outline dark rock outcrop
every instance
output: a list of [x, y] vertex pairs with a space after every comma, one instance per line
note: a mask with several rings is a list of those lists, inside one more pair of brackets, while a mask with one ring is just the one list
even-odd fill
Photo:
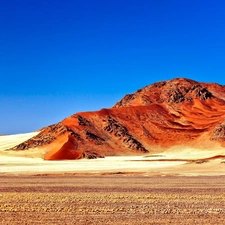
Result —
[[108, 116], [108, 124], [103, 129], [108, 132], [115, 137], [122, 141], [127, 147], [127, 148], [132, 149], [143, 152], [148, 153], [146, 152], [150, 152], [148, 150], [144, 148], [142, 144], [138, 141], [130, 134], [129, 133], [126, 127], [121, 124], [116, 120], [110, 116]]
[[12, 150], [26, 150], [31, 148], [35, 148], [41, 146], [47, 145], [51, 143], [60, 135], [61, 135], [65, 134], [68, 130], [60, 121], [59, 123], [52, 125], [42, 129], [42, 130], [39, 134], [32, 138], [12, 148]]
[[212, 136], [211, 140], [215, 140], [214, 141], [216, 140], [225, 142], [225, 120], [223, 123], [216, 126], [212, 131]]

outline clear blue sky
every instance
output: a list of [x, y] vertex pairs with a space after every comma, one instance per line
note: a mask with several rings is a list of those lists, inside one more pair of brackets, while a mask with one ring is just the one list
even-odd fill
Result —
[[200, 81], [219, 83], [225, 85], [225, 1], [211, 0], [74, 0], [1, 0], [0, 13], [0, 134], [18, 133], [29, 132], [59, 121], [75, 112], [84, 111], [92, 111], [104, 108], [110, 107], [127, 93], [131, 93], [142, 87], [157, 81], [171, 79], [177, 77], [184, 77]]

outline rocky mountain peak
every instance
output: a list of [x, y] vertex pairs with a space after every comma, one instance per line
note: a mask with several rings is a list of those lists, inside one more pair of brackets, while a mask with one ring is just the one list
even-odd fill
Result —
[[132, 94], [127, 94], [124, 98], [114, 105], [115, 108], [133, 106], [148, 105], [154, 103], [180, 103], [186, 101], [193, 101], [193, 99], [197, 98], [201, 100], [205, 100], [214, 96], [207, 88], [207, 87], [193, 80], [182, 78], [176, 78], [176, 79], [154, 83], [139, 90]]

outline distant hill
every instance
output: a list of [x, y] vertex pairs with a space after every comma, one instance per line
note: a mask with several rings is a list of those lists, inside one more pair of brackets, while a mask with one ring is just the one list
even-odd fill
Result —
[[42, 149], [46, 153], [43, 157], [48, 160], [91, 158], [110, 156], [148, 154], [162, 152], [174, 146], [189, 146], [193, 148], [212, 150], [219, 146], [225, 147], [225, 86], [213, 83], [201, 83], [193, 80], [181, 78], [171, 80], [158, 82], [145, 87], [132, 94], [128, 94], [111, 108], [93, 112], [85, 112], [77, 113], [56, 124], [43, 128], [38, 135], [14, 147], [12, 150]]

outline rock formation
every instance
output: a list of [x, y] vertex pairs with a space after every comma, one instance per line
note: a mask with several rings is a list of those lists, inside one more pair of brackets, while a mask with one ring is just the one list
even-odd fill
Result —
[[46, 153], [44, 159], [50, 160], [91, 158], [120, 155], [126, 155], [149, 154], [163, 151], [174, 146], [190, 146], [198, 148], [211, 149], [215, 146], [225, 146], [225, 87], [218, 84], [210, 83], [201, 83], [188, 79], [179, 78], [171, 80], [159, 82], [145, 87], [132, 94], [128, 94], [111, 108], [93, 112], [85, 112], [77, 113], [65, 119], [59, 123], [43, 128], [38, 135], [21, 144], [15, 146], [12, 150], [16, 151], [21, 150], [28, 150], [32, 148], [44, 148]]

